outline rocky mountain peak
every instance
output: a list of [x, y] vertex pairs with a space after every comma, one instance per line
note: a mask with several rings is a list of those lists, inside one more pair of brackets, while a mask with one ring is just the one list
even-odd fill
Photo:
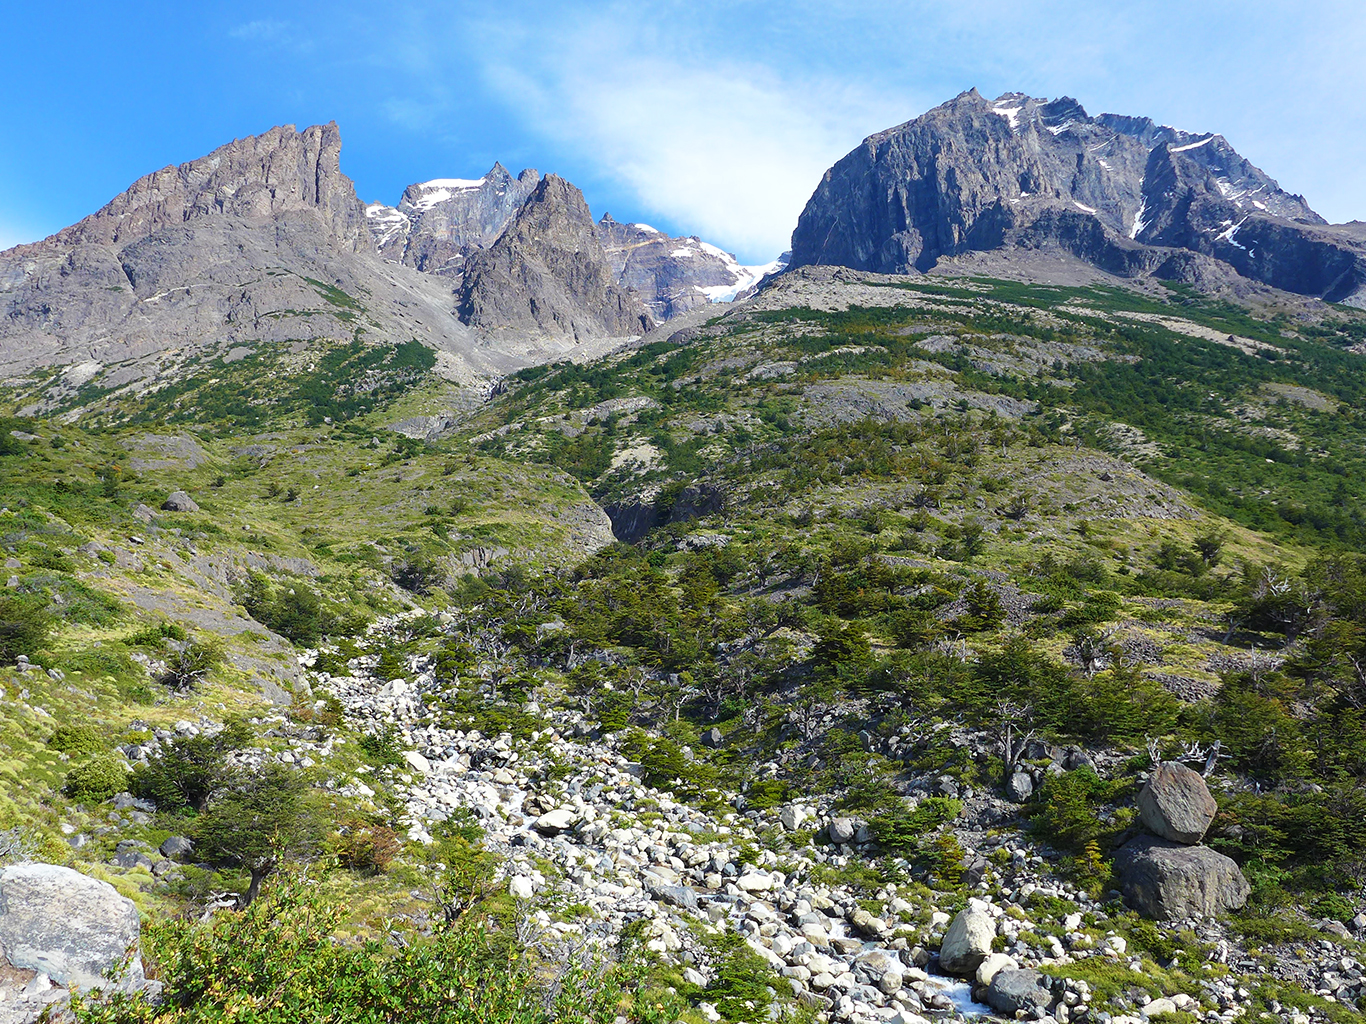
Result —
[[145, 238], [158, 230], [212, 217], [230, 217], [253, 223], [301, 211], [316, 212], [337, 242], [355, 252], [368, 247], [363, 206], [357, 199], [351, 182], [339, 169], [341, 138], [337, 125], [333, 122], [297, 131], [293, 125], [280, 126], [221, 146], [206, 156], [178, 165], [171, 165], [141, 178], [95, 213], [43, 241], [19, 248], [28, 253], [85, 244], [127, 245]]
[[945, 257], [1004, 248], [1058, 247], [1114, 274], [1237, 275], [1288, 290], [1339, 300], [1366, 291], [1366, 252], [1345, 232], [1320, 231], [1327, 223], [1301, 197], [1287, 192], [1216, 133], [1193, 134], [1140, 117], [1106, 114], [1094, 118], [1072, 97], [1044, 100], [1013, 91], [990, 101], [973, 89], [906, 123], [871, 136], [827, 172], [802, 214], [793, 237], [793, 266], [831, 264], [884, 273], [925, 272]]
[[634, 297], [614, 284], [611, 268], [581, 190], [555, 174], [541, 178], [502, 234], [489, 248], [473, 254], [464, 268], [464, 276], [456, 295], [460, 321], [475, 327], [538, 331], [579, 341], [595, 337], [637, 335], [654, 325], [651, 317]]

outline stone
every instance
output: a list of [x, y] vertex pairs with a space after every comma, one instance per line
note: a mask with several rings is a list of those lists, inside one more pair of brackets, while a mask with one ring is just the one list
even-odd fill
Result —
[[1016, 803], [1026, 803], [1033, 794], [1034, 786], [1033, 780], [1029, 773], [1022, 771], [1017, 771], [1012, 773], [1006, 784], [1006, 793], [1009, 799]]
[[181, 836], [171, 836], [164, 841], [159, 848], [159, 852], [165, 857], [176, 859], [183, 857], [193, 851], [193, 842], [188, 838]]
[[168, 511], [183, 512], [187, 513], [200, 511], [199, 507], [186, 491], [177, 490], [172, 492], [162, 504], [161, 508]]
[[532, 880], [527, 876], [518, 875], [512, 877], [509, 881], [509, 893], [513, 898], [521, 900], [528, 900], [532, 898], [534, 891]]
[[1189, 846], [1161, 838], [1144, 836], [1133, 840], [1119, 850], [1114, 859], [1114, 869], [1127, 904], [1146, 916], [1159, 920], [1173, 920], [1197, 915], [1210, 916], [1243, 907], [1251, 887], [1233, 860], [1205, 846]]
[[997, 1012], [1012, 1018], [1021, 1010], [1030, 1015], [1034, 1010], [1046, 1009], [1053, 1000], [1053, 994], [1041, 973], [1034, 970], [1005, 968], [995, 973], [985, 992], [985, 1001]]
[[940, 951], [940, 968], [947, 973], [967, 977], [974, 975], [977, 969], [992, 951], [992, 942], [996, 935], [995, 923], [988, 913], [968, 907], [956, 916], [945, 934]]
[[1139, 1008], [1139, 1013], [1142, 1019], [1147, 1020], [1155, 1016], [1177, 1013], [1178, 1008], [1174, 1000], [1164, 997], [1158, 997]]
[[1000, 952], [988, 955], [978, 967], [975, 976], [979, 984], [988, 985], [997, 972], [1006, 969], [1018, 969], [1019, 965], [1015, 958]]
[[1201, 841], [1219, 809], [1202, 776], [1188, 767], [1175, 762], [1164, 762], [1153, 773], [1139, 794], [1137, 801], [1143, 825], [1161, 838], [1190, 845]]
[[561, 808], [541, 814], [536, 820], [533, 827], [539, 832], [549, 835], [556, 835], [573, 827], [577, 820], [577, 815], [571, 808]]
[[700, 908], [696, 893], [690, 887], [683, 885], [663, 885], [657, 884], [647, 884], [647, 892], [656, 900], [681, 909], [696, 911]]
[[826, 830], [830, 841], [836, 844], [844, 844], [852, 841], [857, 831], [856, 823], [850, 818], [835, 818], [830, 820]]
[[735, 885], [740, 889], [747, 892], [754, 892], [769, 891], [775, 887], [775, 881], [769, 874], [755, 871], [747, 871], [736, 878]]
[[713, 727], [704, 731], [701, 736], [701, 741], [704, 746], [715, 749], [721, 746], [724, 740], [723, 735], [718, 727]]
[[0, 870], [0, 950], [10, 967], [40, 972], [59, 984], [88, 990], [113, 986], [128, 992], [145, 986], [141, 961], [135, 954], [124, 977], [114, 983], [104, 973], [120, 965], [130, 950], [136, 951], [139, 935], [139, 917], [133, 902], [120, 895], [112, 886], [65, 867], [33, 862]]
[[429, 760], [423, 755], [416, 751], [412, 750], [405, 750], [402, 755], [405, 762], [415, 770], [425, 775], [430, 773], [431, 767]]
[[858, 933], [868, 938], [879, 938], [885, 934], [886, 927], [884, 922], [866, 910], [860, 907], [849, 914], [849, 923]]
[[798, 829], [807, 820], [809, 813], [806, 809], [798, 805], [789, 804], [780, 809], [779, 818], [784, 828], [790, 831]]

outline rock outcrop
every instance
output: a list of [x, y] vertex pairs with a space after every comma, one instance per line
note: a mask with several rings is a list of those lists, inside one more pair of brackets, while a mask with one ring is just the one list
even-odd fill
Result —
[[1218, 810], [1217, 805], [1201, 775], [1184, 765], [1174, 762], [1166, 762], [1158, 766], [1140, 792], [1137, 799], [1143, 825], [1158, 836], [1178, 843], [1195, 844], [1203, 839]]
[[1159, 920], [1174, 920], [1197, 916], [1211, 916], [1244, 906], [1251, 887], [1233, 860], [1207, 847], [1186, 845], [1162, 838], [1145, 836], [1130, 841], [1115, 854], [1114, 865], [1126, 903], [1146, 916]]
[[1217, 135], [1187, 133], [1140, 118], [1106, 114], [1093, 118], [1072, 98], [1045, 101], [1011, 93], [990, 102], [972, 90], [912, 121], [869, 137], [827, 172], [803, 212], [793, 236], [792, 267], [830, 264], [883, 273], [926, 271], [943, 258], [975, 251], [1060, 249], [1112, 274], [1205, 282], [1236, 276], [1331, 301], [1366, 302], [1366, 247], [1352, 232], [1328, 226], [1299, 196], [1288, 194]]
[[632, 296], [613, 283], [612, 272], [581, 191], [557, 175], [546, 175], [539, 183], [497, 242], [469, 258], [455, 304], [462, 323], [492, 331], [530, 331], [579, 340], [640, 335], [654, 326], [651, 317]]
[[[108, 884], [62, 866], [29, 863], [6, 867], [0, 874], [0, 1020], [18, 1022], [38, 1019], [41, 1013], [64, 1001], [71, 988], [86, 991], [111, 988], [124, 992], [146, 991], [154, 995], [161, 986], [146, 980], [137, 950], [140, 926], [137, 908]], [[119, 977], [109, 978], [132, 952], [127, 967]]]

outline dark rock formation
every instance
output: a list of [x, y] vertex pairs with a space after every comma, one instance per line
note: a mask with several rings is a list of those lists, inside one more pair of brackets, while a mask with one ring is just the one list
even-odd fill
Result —
[[1046, 1009], [1054, 1000], [1054, 996], [1048, 984], [1048, 979], [1036, 970], [1006, 968], [995, 973], [987, 987], [984, 998], [988, 1005], [1008, 1018], [1014, 1018], [1019, 1010], [1031, 1015], [1033, 1011]]
[[888, 274], [928, 270], [942, 258], [978, 250], [1059, 248], [1113, 274], [1197, 281], [1233, 272], [1274, 287], [1331, 300], [1366, 300], [1366, 245], [1352, 232], [1328, 226], [1300, 197], [1286, 192], [1216, 135], [1192, 135], [1139, 118], [1105, 114], [1093, 119], [1070, 97], [1048, 102], [1012, 93], [990, 102], [972, 90], [910, 122], [869, 137], [827, 172], [802, 214], [793, 237], [792, 267], [826, 263]]
[[1202, 776], [1188, 767], [1175, 762], [1167, 762], [1159, 765], [1140, 792], [1137, 800], [1143, 825], [1162, 838], [1185, 844], [1195, 844], [1201, 841], [1219, 809]]
[[1159, 920], [1175, 920], [1197, 915], [1211, 916], [1244, 906], [1251, 888], [1235, 862], [1207, 847], [1186, 845], [1159, 838], [1145, 836], [1130, 841], [1115, 854], [1114, 866], [1126, 903], [1146, 916]]
[[575, 339], [640, 335], [654, 326], [649, 315], [634, 298], [613, 283], [611, 270], [581, 191], [556, 175], [543, 178], [503, 233], [490, 248], [475, 253], [466, 263], [464, 278], [456, 294], [456, 307], [462, 323], [485, 329], [532, 331]]

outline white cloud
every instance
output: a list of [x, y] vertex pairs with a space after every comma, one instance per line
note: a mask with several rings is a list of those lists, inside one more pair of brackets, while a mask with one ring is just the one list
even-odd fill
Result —
[[553, 32], [485, 50], [484, 71], [491, 86], [532, 129], [601, 168], [604, 175], [626, 185], [652, 214], [679, 224], [750, 259], [768, 259], [785, 249], [797, 218], [825, 170], [866, 134], [907, 118], [915, 109], [886, 92], [873, 93], [830, 79], [786, 77], [761, 66], [667, 56], [643, 46], [639, 37], [595, 23], [567, 33]]

